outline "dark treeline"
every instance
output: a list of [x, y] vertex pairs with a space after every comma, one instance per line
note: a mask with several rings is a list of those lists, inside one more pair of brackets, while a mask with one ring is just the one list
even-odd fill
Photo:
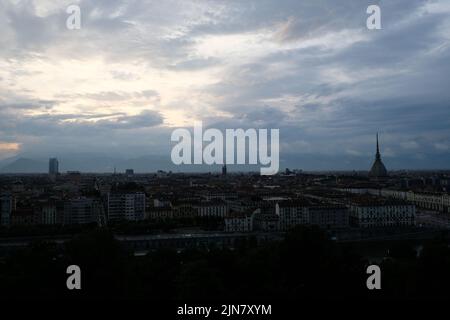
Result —
[[[390, 251], [390, 257], [381, 263], [382, 277], [382, 291], [369, 291], [366, 287], [366, 280], [368, 276], [365, 272], [368, 263], [349, 246], [341, 246], [329, 240], [323, 232], [316, 228], [301, 227], [290, 232], [284, 241], [260, 247], [250, 240], [234, 250], [211, 248], [207, 250], [186, 250], [180, 253], [172, 250], [162, 250], [153, 252], [144, 257], [136, 257], [118, 242], [109, 231], [97, 230], [80, 235], [68, 242], [61, 248], [49, 243], [35, 243], [27, 249], [2, 257], [0, 261], [0, 297], [5, 298], [140, 298], [156, 300], [249, 301], [296, 300], [306, 298], [376, 298], [416, 298], [449, 297], [450, 277], [450, 252], [447, 241], [437, 240], [425, 244], [419, 256], [409, 245], [393, 245]], [[66, 267], [72, 264], [80, 265], [82, 275], [82, 290], [69, 291], [66, 287]]]

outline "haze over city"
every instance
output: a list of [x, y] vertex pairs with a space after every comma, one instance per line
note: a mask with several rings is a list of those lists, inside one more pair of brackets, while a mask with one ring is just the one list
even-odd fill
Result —
[[[356, 1], [336, 6], [334, 1], [315, 1], [307, 4], [296, 1], [120, 1], [113, 0], [91, 1], [0, 1], [0, 170], [18, 172], [24, 167], [31, 171], [47, 171], [47, 158], [55, 156], [61, 160], [61, 170], [102, 171], [132, 167], [138, 172], [174, 169], [170, 161], [170, 134], [177, 127], [191, 128], [196, 119], [213, 128], [280, 128], [280, 166], [310, 170], [339, 169], [369, 170], [375, 151], [375, 133], [380, 132], [382, 158], [389, 169], [448, 169], [450, 158], [449, 78], [450, 74], [450, 4], [446, 1], [382, 1], [382, 30], [366, 29], [366, 7], [375, 1]], [[75, 3], [81, 7], [81, 30], [66, 29], [66, 7]]]

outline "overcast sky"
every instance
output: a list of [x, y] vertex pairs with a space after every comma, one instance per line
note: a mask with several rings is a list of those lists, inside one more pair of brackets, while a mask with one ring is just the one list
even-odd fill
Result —
[[[170, 133], [177, 127], [192, 127], [195, 120], [201, 120], [208, 126], [219, 128], [280, 128], [281, 157], [307, 157], [296, 167], [314, 169], [314, 158], [321, 159], [331, 168], [363, 168], [373, 161], [375, 132], [380, 131], [383, 158], [388, 167], [407, 167], [410, 160], [419, 168], [450, 167], [450, 1], [395, 0], [390, 1], [360, 0], [349, 1], [249, 0], [158, 0], [81, 0], [0, 0], [0, 159], [23, 154], [48, 156], [77, 152], [133, 157], [151, 154], [171, 154]], [[367, 7], [370, 3], [381, 6], [382, 30], [366, 29]], [[81, 30], [66, 29], [67, 6], [77, 3], [81, 9]]]

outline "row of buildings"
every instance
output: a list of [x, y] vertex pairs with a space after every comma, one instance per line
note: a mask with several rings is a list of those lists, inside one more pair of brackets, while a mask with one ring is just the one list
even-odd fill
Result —
[[358, 188], [345, 188], [340, 190], [357, 194], [369, 194], [375, 196], [396, 199], [406, 201], [411, 203], [415, 205], [420, 208], [434, 211], [438, 211], [442, 213], [450, 213], [450, 195], [446, 193], [419, 192], [388, 189]]
[[10, 194], [2, 194], [0, 197], [1, 226], [10, 227], [8, 226], [39, 225], [68, 225], [75, 224], [100, 223], [104, 215], [104, 208], [102, 202], [97, 199], [84, 197], [73, 199], [61, 200], [53, 199], [32, 201], [18, 204], [15, 196]]
[[315, 225], [327, 229], [354, 227], [368, 228], [375, 227], [399, 227], [415, 225], [415, 205], [404, 200], [369, 196], [355, 196], [339, 201], [311, 196], [293, 198], [283, 197], [243, 197], [199, 199], [193, 196], [186, 199], [173, 200], [160, 198], [148, 199], [144, 192], [110, 192], [104, 197], [83, 197], [63, 200], [53, 199], [39, 200], [29, 204], [23, 203], [18, 207], [14, 194], [3, 193], [0, 198], [1, 225], [5, 226], [28, 225], [82, 224], [93, 223], [103, 225], [111, 221], [141, 221], [145, 220], [162, 221], [195, 218], [215, 218], [223, 222], [224, 230], [228, 232], [285, 231], [297, 225]]
[[411, 227], [415, 226], [416, 222], [416, 214], [415, 205], [402, 201], [388, 200], [380, 198], [370, 197], [365, 197], [361, 198], [354, 198], [346, 204], [316, 204], [303, 201], [284, 201], [276, 203], [275, 211], [267, 210], [269, 208], [258, 209], [251, 211], [236, 213], [225, 219], [225, 231], [232, 232], [271, 231], [286, 231], [295, 226], [302, 225], [315, 225], [325, 229], [339, 229], [351, 227], [368, 228]]
[[232, 212], [225, 220], [225, 231], [230, 232], [245, 232], [262, 231], [267, 232], [286, 231], [296, 226], [303, 225], [316, 225], [326, 229], [345, 228], [349, 227], [349, 212], [347, 207], [334, 205], [313, 205], [305, 201], [298, 200], [292, 201], [281, 201], [276, 203], [274, 207], [267, 206], [262, 208], [240, 212]]
[[138, 221], [144, 219], [145, 211], [145, 193], [119, 193], [109, 194], [103, 199], [95, 197], [80, 197], [69, 199], [60, 199], [56, 198], [44, 199], [35, 199], [32, 201], [23, 201], [19, 203], [14, 195], [10, 193], [4, 193], [0, 195], [0, 226], [36, 225], [68, 225], [96, 223], [103, 226], [108, 220], [125, 220]]

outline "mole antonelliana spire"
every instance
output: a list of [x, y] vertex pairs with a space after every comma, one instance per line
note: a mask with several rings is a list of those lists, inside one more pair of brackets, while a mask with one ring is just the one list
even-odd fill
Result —
[[388, 174], [386, 168], [381, 159], [381, 156], [379, 148], [379, 141], [378, 134], [377, 132], [376, 139], [376, 153], [375, 160], [369, 173], [369, 176], [372, 177], [378, 178], [382, 177], [386, 177]]

